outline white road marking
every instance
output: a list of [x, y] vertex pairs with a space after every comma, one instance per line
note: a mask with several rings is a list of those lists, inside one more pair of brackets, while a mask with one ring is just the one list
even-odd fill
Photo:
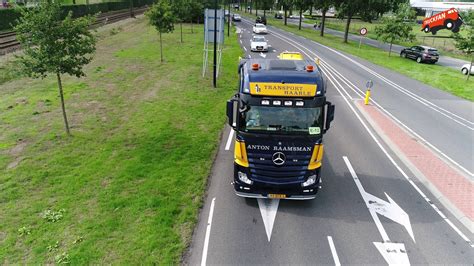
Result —
[[265, 229], [267, 236], [268, 241], [270, 242], [271, 238], [272, 231], [280, 200], [278, 199], [257, 199], [257, 200], [262, 217], [264, 224]]
[[[347, 98], [343, 94], [341, 90], [348, 94], [346, 90], [333, 78], [328, 77], [329, 80], [343, 98], [346, 103], [362, 125], [379, 147], [384, 153], [395, 167], [414, 188], [424, 199], [446, 222], [458, 235], [472, 247], [474, 247], [474, 243], [463, 233], [461, 232], [459, 228], [452, 223], [430, 200], [404, 171], [402, 170], [376, 138], [356, 111]], [[460, 166], [450, 158], [410, 129], [382, 107], [372, 99], [371, 100], [388, 115], [403, 126], [409, 131], [417, 137], [424, 141], [427, 145], [434, 149], [440, 154], [444, 156], [454, 164]], [[318, 56], [309, 49], [299, 44], [284, 36], [273, 31], [269, 31], [276, 35], [280, 36], [280, 38], [301, 51], [304, 54], [311, 58], [309, 54], [303, 51], [304, 48], [306, 50], [315, 56]], [[346, 78], [337, 71], [335, 71], [339, 74], [338, 78]], [[333, 82], [335, 81], [341, 86], [340, 88]], [[322, 67], [325, 71], [330, 72], [326, 68]], [[318, 42], [312, 41], [314, 43], [320, 45]], [[325, 61], [321, 59], [321, 62], [327, 63]], [[328, 64], [328, 66], [333, 67]]]
[[205, 266], [207, 261], [207, 257], [209, 241], [211, 229], [213, 215], [215, 203], [215, 198], [216, 200], [215, 196], [212, 200], [210, 208], [210, 214], [209, 212], [208, 222], [206, 230], [205, 239], [202, 256], [201, 262], [201, 266]]
[[[410, 265], [409, 261], [404, 244], [402, 243], [391, 243], [389, 238], [385, 230], [376, 213], [378, 207], [373, 203], [379, 203], [380, 199], [366, 192], [363, 187], [349, 160], [346, 156], [343, 156], [343, 159], [361, 195], [364, 200], [369, 211], [383, 240], [383, 243], [377, 242], [373, 242], [376, 247], [389, 265], [401, 264], [406, 265]], [[390, 202], [392, 200], [389, 198]]]
[[247, 52], [247, 49], [244, 45], [243, 49]]
[[341, 264], [338, 257], [333, 240], [331, 236], [327, 236], [331, 252], [336, 266], [340, 266]]
[[242, 44], [242, 40], [239, 40], [241, 44]]
[[252, 58], [250, 54], [247, 56], [250, 58]]
[[266, 57], [265, 53], [264, 55], [262, 51], [260, 54], [261, 57], [265, 58]]
[[229, 133], [229, 135], [226, 143], [225, 150], [229, 150], [231, 145], [234, 133], [234, 131], [232, 128]]

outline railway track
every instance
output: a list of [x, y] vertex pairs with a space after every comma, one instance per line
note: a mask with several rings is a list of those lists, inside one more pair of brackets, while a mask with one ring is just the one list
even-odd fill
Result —
[[[130, 17], [130, 12], [127, 8], [127, 10], [118, 11], [114, 11], [106, 13], [101, 14], [97, 17], [95, 22], [91, 26], [92, 29], [96, 28], [119, 21]], [[20, 43], [16, 40], [16, 33], [13, 31], [9, 31], [0, 33], [0, 56], [20, 49], [21, 47]], [[146, 11], [147, 7], [143, 7], [141, 8], [137, 8], [133, 10], [134, 14], [137, 15], [142, 14]]]

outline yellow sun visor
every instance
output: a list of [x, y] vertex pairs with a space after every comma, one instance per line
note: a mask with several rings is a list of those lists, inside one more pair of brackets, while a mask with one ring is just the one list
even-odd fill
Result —
[[317, 84], [308, 84], [286, 83], [282, 84], [282, 83], [255, 82], [254, 82], [250, 82], [250, 95], [272, 96], [293, 97], [315, 97], [317, 89]]

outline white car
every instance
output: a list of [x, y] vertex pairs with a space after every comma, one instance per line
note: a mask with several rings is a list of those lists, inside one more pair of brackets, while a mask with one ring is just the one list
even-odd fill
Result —
[[256, 34], [266, 34], [268, 33], [267, 29], [265, 25], [260, 23], [258, 23], [253, 26], [253, 32]]
[[251, 51], [260, 52], [264, 52], [262, 51], [268, 52], [268, 44], [266, 39], [262, 36], [253, 36], [251, 40]]
[[[294, 15], [290, 15], [289, 18], [292, 19], [299, 19], [300, 17], [298, 14], [292, 14]], [[301, 15], [302, 20], [303, 19], [305, 18], [304, 15]]]
[[[461, 67], [461, 71], [464, 75], [468, 75], [469, 72], [471, 74], [469, 75], [474, 75], [474, 65], [473, 63], [472, 67], [471, 64], [465, 64]], [[471, 66], [471, 70], [472, 71], [468, 71], [470, 67]]]

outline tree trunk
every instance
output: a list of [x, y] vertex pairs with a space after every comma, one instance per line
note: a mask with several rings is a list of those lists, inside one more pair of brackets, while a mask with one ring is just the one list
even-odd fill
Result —
[[320, 36], [322, 36], [323, 38], [324, 34], [325, 24], [327, 9], [323, 9], [322, 12], [322, 18], [320, 30]]
[[348, 14], [346, 26], [344, 36], [344, 43], [348, 43], [348, 38], [349, 30], [351, 19], [353, 15], [352, 12]]
[[264, 14], [263, 16], [266, 17], [266, 10], [265, 9], [263, 10]]
[[65, 126], [66, 131], [69, 136], [71, 135], [69, 126], [66, 113], [64, 100], [63, 89], [60, 74], [61, 73], [57, 73], [57, 79], [59, 91], [61, 102], [62, 112], [64, 120]]
[[310, 6], [310, 11], [309, 16], [312, 17], [313, 6], [312, 2]]
[[258, 4], [257, 0], [255, 0], [255, 15], [258, 16]]
[[133, 0], [129, 0], [130, 17], [132, 18], [136, 18], [135, 17], [133, 9]]
[[302, 10], [300, 7], [299, 18], [299, 30], [301, 30], [302, 18]]
[[194, 33], [193, 28], [193, 21], [191, 18], [191, 33]]
[[182, 44], [183, 42], [183, 33], [182, 26], [182, 22], [180, 22], [180, 40]]
[[285, 7], [284, 12], [284, 24], [286, 27], [287, 23], [287, 10]]
[[73, 0], [73, 5], [76, 5], [76, 0]]
[[471, 59], [470, 66], [468, 72], [467, 79], [468, 81], [471, 74], [471, 71], [474, 59], [474, 56], [472, 56]]
[[391, 52], [392, 48], [393, 40], [391, 40], [389, 50], [389, 58], [391, 56]]
[[160, 54], [161, 62], [163, 62], [163, 58], [162, 43], [162, 34], [163, 33], [159, 32], [160, 42]]

